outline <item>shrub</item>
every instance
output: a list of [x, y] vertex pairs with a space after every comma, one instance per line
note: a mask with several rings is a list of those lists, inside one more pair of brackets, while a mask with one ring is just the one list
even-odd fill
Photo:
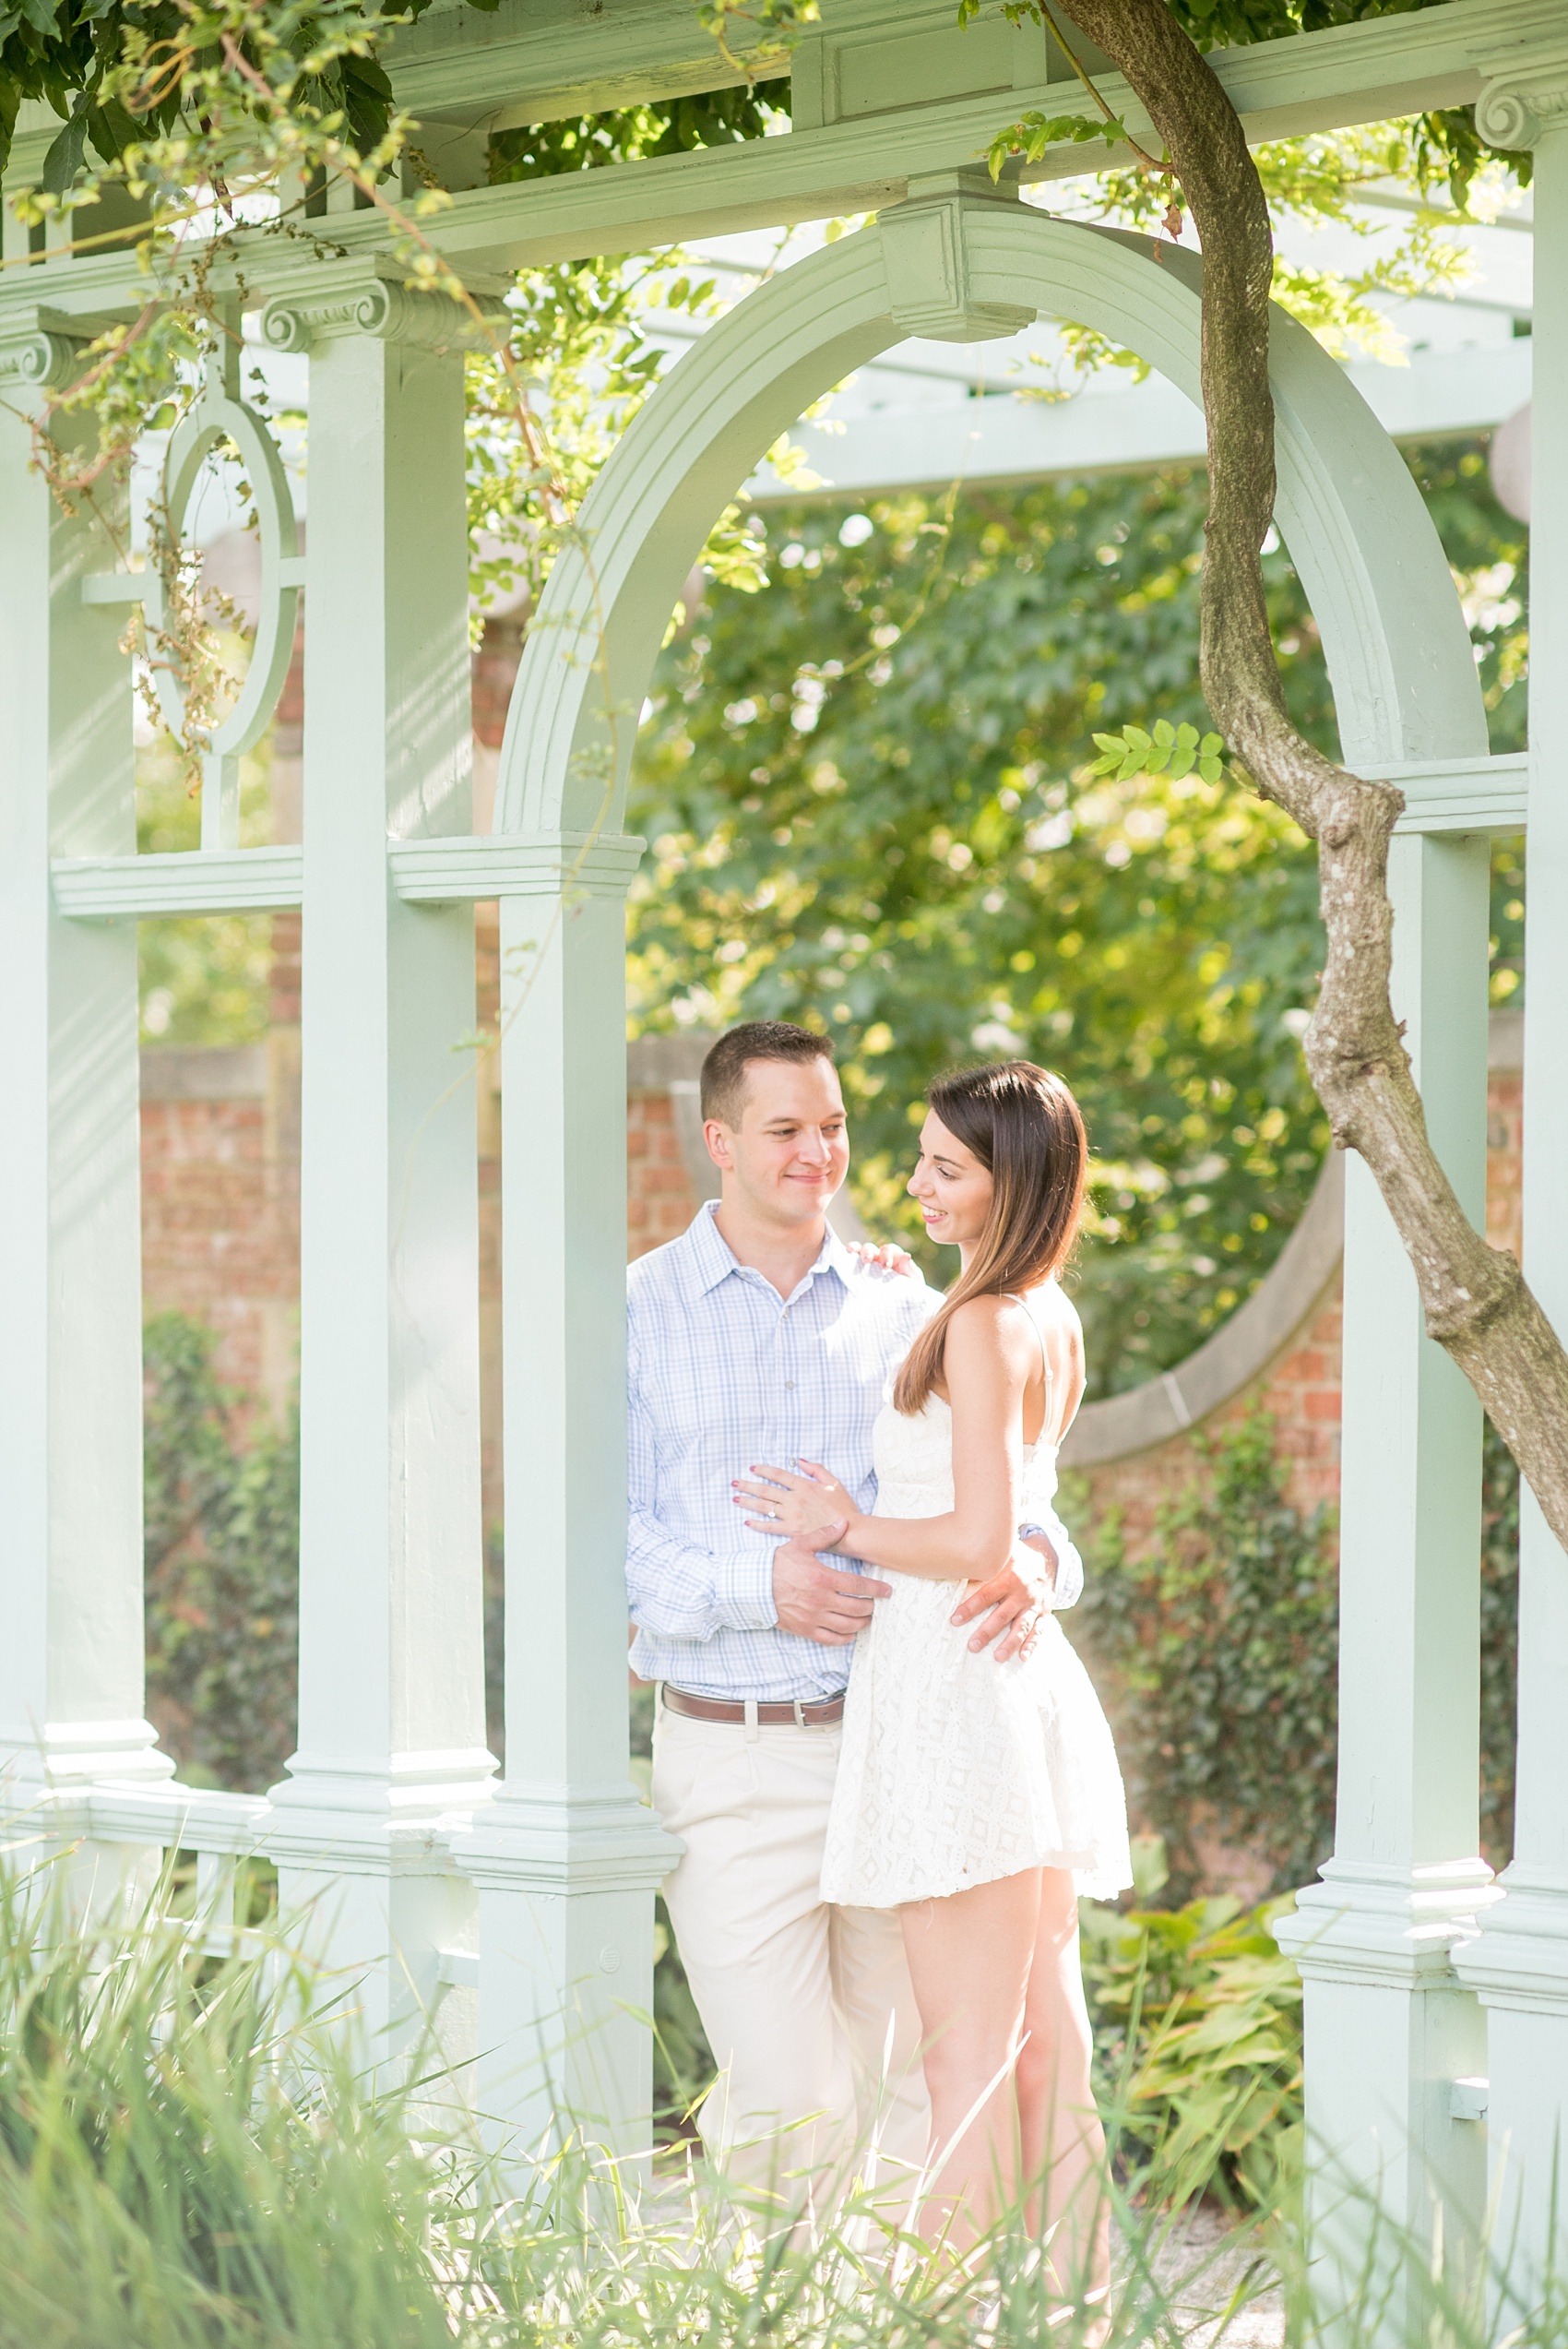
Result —
[[[1309, 1880], [1332, 1848], [1336, 1749], [1337, 1557], [1330, 1512], [1301, 1512], [1288, 1498], [1288, 1464], [1277, 1452], [1274, 1422], [1261, 1410], [1216, 1432], [1194, 1437], [1200, 1473], [1158, 1510], [1148, 1547], [1132, 1555], [1120, 1517], [1110, 1512], [1092, 1532], [1083, 1618], [1087, 1644], [1104, 1671], [1134, 1810], [1167, 1846], [1174, 1897], [1187, 1900], [1205, 1890], [1203, 1845], [1211, 1839], [1257, 1855], [1277, 1892]], [[1488, 1424], [1484, 1442], [1481, 1580], [1481, 1810], [1484, 1848], [1495, 1866], [1506, 1864], [1512, 1841], [1518, 1476], [1506, 1449]]]
[[1324, 1510], [1307, 1517], [1289, 1502], [1272, 1421], [1260, 1412], [1194, 1444], [1206, 1476], [1159, 1508], [1147, 1554], [1130, 1556], [1119, 1520], [1110, 1515], [1097, 1531], [1084, 1606], [1087, 1640], [1119, 1687], [1118, 1741], [1142, 1818], [1164, 1840], [1178, 1898], [1202, 1890], [1201, 1840], [1209, 1835], [1259, 1853], [1278, 1890], [1307, 1880], [1332, 1847], [1336, 1712], [1336, 1580], [1331, 1522]]
[[148, 1320], [145, 1333], [144, 1508], [148, 1703], [186, 1782], [258, 1792], [278, 1780], [296, 1740], [299, 1514], [299, 1431], [295, 1413], [280, 1432], [263, 1417], [253, 1417], [248, 1445], [235, 1434], [237, 1398], [212, 1373], [215, 1334], [190, 1318], [170, 1311]]
[[1269, 1902], [1249, 1913], [1228, 1898], [1194, 1901], [1180, 1910], [1120, 1912], [1085, 1902], [1080, 1909], [1085, 1982], [1095, 2029], [1097, 2094], [1109, 2122], [1119, 2166], [1147, 2207], [1181, 2206], [1208, 2194], [1233, 2205], [1265, 2207], [1291, 2195], [1301, 2162], [1301, 1980], [1272, 1938], [1272, 1920], [1289, 1902]]

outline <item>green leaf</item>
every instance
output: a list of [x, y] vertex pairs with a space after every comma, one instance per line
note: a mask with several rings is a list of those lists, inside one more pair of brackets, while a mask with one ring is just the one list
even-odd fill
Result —
[[90, 113], [84, 99], [78, 99], [77, 107], [46, 152], [40, 179], [45, 192], [58, 196], [64, 195], [72, 187], [85, 162], [85, 147]]
[[1111, 146], [1124, 142], [1129, 135], [1120, 117], [1103, 120], [1078, 113], [1049, 116], [1032, 110], [995, 135], [987, 151], [992, 181], [998, 179], [1003, 163], [1009, 155], [1022, 153], [1028, 162], [1039, 161], [1051, 146], [1068, 143], [1084, 143], [1102, 140]]

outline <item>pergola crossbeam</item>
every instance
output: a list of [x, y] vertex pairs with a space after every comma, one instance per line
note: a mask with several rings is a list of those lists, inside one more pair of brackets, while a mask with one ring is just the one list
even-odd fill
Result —
[[[1044, 78], [871, 107], [775, 137], [458, 193], [421, 232], [466, 274], [499, 272], [719, 234], [883, 209], [906, 197], [911, 176], [978, 165], [996, 130], [1026, 110], [1078, 111], [1060, 80]], [[1211, 61], [1254, 142], [1474, 101], [1483, 79], [1477, 59], [1551, 31], [1562, 21], [1558, 0], [1448, 0], [1450, 5], [1214, 54]], [[669, 87], [671, 23], [683, 21], [688, 65], [703, 57], [705, 39], [688, 0], [666, 0], [666, 6], [578, 19], [572, 34], [518, 36], [487, 82], [491, 104], [481, 128], [529, 111], [529, 59], [537, 59], [548, 92], [602, 90], [590, 63], [613, 41], [619, 103]], [[881, 0], [856, 12], [832, 13], [820, 39], [831, 52], [873, 36], [891, 53], [886, 94], [894, 101], [921, 85], [919, 44], [942, 42], [931, 54], [950, 92], [951, 24], [909, 24], [897, 0]], [[140, 300], [135, 256], [116, 254], [54, 258], [12, 273], [18, 299], [109, 314]], [[467, 44], [453, 37], [445, 59], [414, 66], [412, 48], [394, 49], [391, 63], [398, 97], [432, 115], [473, 104]], [[301, 272], [299, 256], [259, 233], [234, 241], [247, 280], [267, 295]], [[387, 250], [393, 233], [378, 210], [333, 216], [333, 244], [356, 257]], [[1077, 176], [1087, 168], [1083, 145], [1062, 141], [1022, 173], [1031, 183]], [[1136, 133], [1150, 128], [1142, 109], [1118, 76], [1102, 76], [1102, 95]], [[19, 184], [27, 171], [28, 139], [19, 138], [9, 179]], [[721, 58], [709, 47], [705, 87], [725, 80]], [[580, 64], [580, 80], [563, 68], [568, 54]], [[0, 316], [12, 289], [0, 286]]]
[[[82, 922], [200, 916], [298, 908], [305, 899], [305, 852], [300, 845], [281, 845], [222, 853], [188, 852], [52, 862], [53, 892], [59, 912]], [[556, 833], [533, 836], [484, 835], [388, 841], [387, 855], [395, 894], [405, 903], [437, 905], [511, 896], [552, 895], [562, 889], [602, 890], [607, 877], [623, 888], [636, 873], [645, 844], [635, 837]], [[1528, 757], [1517, 755], [1380, 769], [1405, 790], [1408, 806], [1396, 829], [1401, 834], [1524, 833], [1526, 820]]]
[[303, 894], [303, 850], [295, 844], [221, 852], [182, 852], [88, 859], [53, 859], [51, 884], [58, 912], [74, 919], [101, 921], [279, 911], [302, 905]]

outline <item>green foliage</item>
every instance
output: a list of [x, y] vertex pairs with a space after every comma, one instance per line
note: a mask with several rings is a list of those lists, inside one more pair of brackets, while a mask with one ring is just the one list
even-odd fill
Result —
[[[782, 1015], [831, 1033], [846, 1072], [861, 1212], [930, 1254], [901, 1194], [910, 1148], [906, 1115], [943, 1061], [1017, 1050], [1061, 1069], [1083, 1100], [1098, 1160], [1088, 1234], [1076, 1274], [1096, 1392], [1119, 1390], [1181, 1359], [1255, 1287], [1301, 1213], [1327, 1138], [1298, 1051], [1322, 956], [1313, 853], [1283, 817], [1229, 783], [1179, 771], [1178, 744], [1213, 757], [1197, 676], [1197, 590], [1206, 484], [1193, 470], [1033, 486], [770, 509], [759, 548], [771, 585], [745, 597], [719, 585], [665, 650], [635, 767], [630, 821], [652, 844], [630, 904], [631, 1013], [636, 1030]], [[1526, 645], [1518, 598], [1524, 535], [1491, 499], [1481, 446], [1459, 444], [1407, 452], [1461, 582], [1500, 748], [1513, 746]], [[1315, 627], [1287, 552], [1264, 556], [1271, 620], [1292, 718], [1323, 748], [1335, 748], [1331, 699]], [[1515, 984], [1524, 899], [1517, 844], [1497, 853], [1495, 1000]], [[1172, 760], [1148, 781], [1087, 771], [1090, 737], [1170, 731]]]
[[[768, 591], [745, 600], [715, 587], [696, 625], [666, 650], [636, 769], [630, 819], [653, 846], [631, 903], [632, 1007], [639, 1027], [780, 1015], [831, 1032], [846, 1069], [862, 1211], [925, 1246], [902, 1198], [910, 1108], [944, 1061], [1018, 1051], [1061, 1069], [1083, 1100], [1097, 1159], [1091, 1228], [1078, 1276], [1094, 1379], [1113, 1390], [1182, 1358], [1261, 1278], [1309, 1194], [1325, 1137], [1297, 1050], [1321, 955], [1312, 852], [1279, 814], [1192, 774], [1137, 787], [1082, 774], [1082, 748], [1092, 727], [1158, 721], [1201, 729], [1195, 586], [1206, 499], [1202, 477], [1183, 471], [961, 495], [952, 512], [916, 496], [876, 501], [841, 531], [843, 508], [817, 505], [767, 515]], [[1332, 724], [1320, 651], [1292, 570], [1281, 553], [1265, 566], [1293, 714], [1321, 738]]]
[[[448, 2112], [433, 2128], [426, 2084], [375, 2086], [327, 2028], [316, 1985], [278, 1948], [217, 1966], [196, 1956], [166, 1889], [123, 1934], [37, 1909], [38, 1878], [0, 1887], [0, 2349], [742, 2349], [762, 2341], [788, 2349], [1147, 2348], [1189, 2340], [1274, 2338], [1277, 2318], [1248, 2305], [1305, 2260], [1288, 2161], [1279, 2194], [1218, 2240], [1158, 2214], [1149, 2170], [1134, 2170], [1134, 2197], [1111, 2188], [1119, 2244], [1116, 2289], [1104, 2306], [1063, 2309], [1041, 2285], [1041, 2245], [1012, 2215], [968, 2268], [905, 2236], [888, 2245], [885, 2220], [861, 2195], [816, 2200], [809, 2224], [779, 2224], [779, 2206], [666, 2169], [651, 2194], [637, 2162], [615, 2168], [572, 2145], [495, 2179]], [[1144, 2014], [1163, 2013], [1139, 2045], [1208, 2035], [1207, 2092], [1176, 2092], [1190, 2120], [1206, 2098], [1218, 2115], [1264, 2096], [1288, 2067], [1289, 1987], [1269, 1990], [1262, 1922], [1210, 1915], [1189, 1933], [1181, 1920], [1115, 1920], [1108, 1946], [1090, 1919], [1090, 1969], [1104, 1979], [1106, 2011], [1142, 1975]], [[1500, 2273], [1492, 2319], [1433, 2260], [1431, 2227], [1408, 2238], [1390, 2226], [1380, 2268], [1334, 2308], [1334, 2335], [1351, 2349], [1389, 2342], [1386, 2270], [1408, 2264], [1418, 2312], [1405, 2339], [1482, 2349], [1509, 2339], [1558, 2349], [1568, 2334], [1559, 2287], [1531, 2308]], [[1219, 2191], [1245, 2202], [1264, 2166], [1260, 2136], [1228, 2147], [1212, 2174]], [[1249, 2016], [1253, 2047], [1213, 2032], [1229, 2006]], [[1207, 2159], [1195, 2142], [1179, 2175], [1190, 2187]], [[1304, 2301], [1291, 2340], [1316, 2338]], [[435, 2148], [452, 2120], [456, 2149]]]
[[754, 78], [759, 72], [777, 69], [785, 64], [806, 27], [820, 20], [818, 0], [695, 0], [699, 19], [731, 68]]
[[[574, 532], [576, 513], [612, 447], [657, 381], [666, 355], [646, 330], [652, 310], [707, 319], [719, 308], [714, 279], [694, 275], [673, 250], [647, 262], [612, 256], [559, 264], [525, 273], [512, 303], [505, 350], [470, 360], [467, 379], [468, 496], [473, 552], [469, 580], [481, 604], [521, 590], [530, 604], [536, 602], [558, 548]], [[716, 521], [701, 558], [711, 575], [747, 590], [762, 582], [755, 552], [733, 505]], [[516, 397], [518, 381], [531, 386], [530, 405], [524, 410]]]
[[148, 1695], [163, 1735], [186, 1782], [259, 1792], [279, 1780], [295, 1741], [298, 1622], [299, 1441], [296, 1418], [282, 1432], [254, 1417], [244, 1445], [234, 1435], [236, 1397], [220, 1386], [212, 1372], [213, 1333], [184, 1315], [164, 1312], [148, 1322], [144, 1341], [147, 1383], [144, 1448], [144, 1502]]
[[[145, 1043], [172, 1045], [236, 1045], [258, 1041], [267, 1030], [272, 923], [268, 914], [161, 918], [138, 924], [137, 937], [141, 1036]], [[178, 745], [162, 733], [137, 757], [137, 846], [142, 854], [193, 850], [200, 844], [200, 803], [186, 784]], [[271, 837], [269, 761], [266, 745], [241, 762], [241, 844], [259, 844]]]
[[[1333, 1845], [1337, 1692], [1337, 1574], [1332, 1525], [1324, 1510], [1305, 1516], [1287, 1497], [1288, 1462], [1276, 1452], [1273, 1422], [1260, 1410], [1194, 1442], [1201, 1473], [1158, 1508], [1149, 1538], [1133, 1549], [1118, 1514], [1107, 1513], [1088, 1545], [1091, 1566], [1081, 1611], [1086, 1640], [1104, 1672], [1135, 1818], [1162, 1839], [1179, 1898], [1203, 1888], [1205, 1846], [1238, 1848], [1265, 1865], [1277, 1890], [1308, 1882]], [[1488, 1425], [1483, 1446], [1481, 1592], [1481, 1822], [1484, 1851], [1500, 1868], [1512, 1852], [1519, 1478], [1505, 1447]]]
[[599, 114], [537, 124], [491, 135], [488, 176], [492, 185], [517, 182], [624, 161], [640, 161], [760, 138], [788, 116], [778, 98], [765, 101], [748, 87], [690, 95]]
[[1121, 783], [1140, 776], [1168, 776], [1172, 782], [1183, 781], [1195, 771], [1204, 782], [1213, 784], [1221, 780], [1223, 738], [1212, 732], [1200, 736], [1197, 729], [1185, 721], [1178, 729], [1163, 719], [1157, 721], [1151, 733], [1128, 723], [1120, 733], [1097, 733], [1093, 738], [1102, 756], [1085, 769], [1087, 777], [1110, 776]]
[[[4, 165], [20, 101], [47, 101], [66, 122], [44, 161], [44, 187], [62, 196], [91, 152], [111, 166], [140, 139], [168, 135], [225, 74], [243, 91], [243, 74], [225, 53], [224, 41], [251, 74], [275, 75], [279, 54], [291, 60], [290, 102], [342, 119], [367, 151], [387, 132], [391, 89], [370, 51], [385, 19], [379, 8], [319, 0], [252, 0], [242, 14], [195, 0], [0, 0], [0, 168]], [[406, 15], [418, 16], [431, 0], [404, 0]]]
[[140, 924], [138, 934], [142, 1039], [150, 1043], [190, 1046], [230, 1046], [256, 1042], [267, 1032], [272, 917], [263, 914], [233, 914], [211, 917], [169, 917]]
[[1152, 2207], [1181, 2206], [1207, 2195], [1252, 2208], [1273, 2204], [1293, 2192], [1301, 2160], [1301, 1985], [1295, 1964], [1281, 1954], [1269, 1927], [1289, 1900], [1244, 1913], [1232, 1899], [1196, 1899], [1179, 1910], [1118, 1911], [1080, 1903], [1084, 1974], [1094, 2024], [1099, 2101], [1113, 2116], [1119, 2159], [1138, 2195]]
[[1158, 2220], [1114, 2197], [1130, 2271], [1109, 2310], [1059, 2307], [1040, 2287], [1040, 2247], [1016, 2213], [1001, 2224], [970, 2269], [897, 2237], [860, 2195], [821, 2194], [809, 2226], [780, 2224], [781, 2202], [729, 2194], [719, 2179], [688, 2186], [675, 2164], [650, 2194], [641, 2167], [583, 2155], [562, 2115], [565, 2149], [493, 2177], [450, 2107], [433, 2124], [425, 2083], [374, 2088], [315, 2003], [322, 1988], [275, 1947], [220, 1966], [199, 1959], [164, 1889], [141, 1923], [112, 1936], [53, 1913], [40, 1934], [36, 1880], [0, 1890], [0, 2349], [742, 2349], [763, 2339], [787, 2349], [970, 2349], [978, 2335], [1005, 2349], [1070, 2349], [1090, 2338], [1117, 2349], [1179, 2338], [1178, 2304], [1189, 2324], [1229, 2315], [1273, 2275], [1235, 2289], [1235, 2251], [1262, 2252], [1256, 2229], [1230, 2241], [1223, 2266], [1170, 2240]]
[[[1337, 356], [1365, 355], [1394, 363], [1403, 358], [1407, 340], [1387, 315], [1386, 300], [1425, 298], [1455, 292], [1473, 275], [1474, 255], [1455, 235], [1455, 212], [1437, 197], [1438, 185], [1454, 168], [1451, 154], [1434, 145], [1427, 120], [1410, 118], [1345, 126], [1261, 145], [1253, 150], [1277, 242], [1272, 296]], [[1143, 169], [1118, 166], [1063, 197], [1068, 211], [1156, 235], [1181, 230], [1169, 179]], [[1515, 200], [1504, 158], [1487, 160], [1478, 153], [1466, 176], [1464, 210], [1488, 220]], [[1342, 230], [1341, 253], [1354, 257], [1332, 267], [1277, 249], [1281, 232], [1293, 225], [1315, 231], [1329, 222]], [[1420, 199], [1396, 225], [1381, 209], [1365, 208], [1368, 193], [1392, 182]]]
[[1121, 117], [1091, 118], [1083, 114], [1046, 115], [1037, 111], [1026, 111], [1016, 124], [995, 134], [986, 152], [992, 179], [996, 182], [1007, 159], [1019, 154], [1027, 164], [1039, 161], [1050, 147], [1062, 143], [1087, 143], [1101, 141], [1111, 146], [1125, 141], [1129, 135]]
[[1147, 1551], [1131, 1555], [1113, 1514], [1098, 1530], [1084, 1605], [1087, 1637], [1115, 1676], [1119, 1743], [1140, 1817], [1166, 1842], [1174, 1883], [1183, 1894], [1203, 1885], [1202, 1842], [1244, 1846], [1265, 1862], [1280, 1890], [1306, 1881], [1332, 1848], [1336, 1713], [1336, 1575], [1331, 1526], [1323, 1511], [1307, 1518], [1287, 1499], [1287, 1463], [1276, 1454], [1273, 1421], [1260, 1411], [1194, 1443], [1203, 1474], [1158, 1508]]
[[138, 1927], [83, 1931], [42, 1866], [30, 1879], [0, 1879], [0, 2349], [105, 2349], [111, 2343], [172, 2349], [233, 2349], [264, 2342], [282, 2349], [328, 2349], [352, 2340], [394, 2349], [450, 2349], [453, 2295], [439, 2269], [440, 2246], [425, 2240], [438, 2170], [410, 2128], [406, 2096], [371, 2094], [327, 2032], [301, 2011], [311, 1988], [280, 1952], [218, 1964], [201, 1960], [164, 1889]]
[[[1171, 12], [1201, 50], [1250, 44], [1441, 4], [1439, 0], [1168, 0]], [[1476, 178], [1502, 164], [1527, 186], [1533, 160], [1528, 153], [1490, 147], [1477, 136], [1474, 107], [1428, 112], [1399, 134], [1408, 154], [1385, 167], [1402, 173], [1408, 160], [1423, 193], [1446, 180], [1455, 206], [1465, 211]], [[1019, 154], [1035, 162], [1052, 143], [1097, 139], [1130, 143], [1124, 125], [1100, 101], [1105, 119], [1029, 113], [996, 135], [989, 152], [993, 179], [1009, 155]], [[1000, 0], [1001, 13], [1015, 24], [1029, 20], [1056, 30], [1057, 21], [1045, 0]], [[1169, 183], [1150, 173], [1133, 200], [1138, 209], [1163, 212], [1171, 201]], [[1343, 136], [1336, 132], [1321, 140], [1279, 142], [1270, 152], [1281, 159], [1295, 150], [1327, 149]], [[982, 0], [958, 0], [957, 21], [966, 26], [982, 13]], [[1350, 143], [1387, 133], [1393, 125], [1356, 126], [1348, 136]], [[1117, 173], [1130, 195], [1138, 174]], [[1073, 39], [1070, 17], [1062, 28]]]

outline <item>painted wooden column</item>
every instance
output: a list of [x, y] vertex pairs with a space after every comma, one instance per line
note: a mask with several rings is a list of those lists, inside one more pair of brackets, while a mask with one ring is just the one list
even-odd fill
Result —
[[495, 1800], [452, 1849], [481, 1891], [479, 2105], [515, 2150], [545, 2140], [559, 2124], [577, 2123], [591, 2140], [632, 2152], [649, 2142], [653, 1891], [680, 1854], [631, 1784], [628, 1760], [625, 1561], [625, 1091], [624, 898], [642, 842], [556, 834], [535, 840], [540, 878], [529, 892], [503, 898], [503, 1273], [506, 1620], [505, 1778]]
[[[1532, 420], [1530, 742], [1524, 1067], [1523, 1220], [1525, 1272], [1559, 1332], [1568, 1334], [1568, 38], [1559, 36], [1493, 54], [1477, 120], [1489, 140], [1534, 150], [1535, 286]], [[1502, 1879], [1505, 1897], [1461, 1963], [1490, 2011], [1488, 2132], [1499, 2177], [1502, 2241], [1518, 2221], [1520, 2268], [1539, 2271], [1555, 2230], [1558, 2270], [1568, 2197], [1568, 1562], [1526, 1488], [1521, 1499], [1517, 1776], [1514, 1860]]]
[[301, 290], [268, 304], [263, 330], [274, 348], [309, 350], [310, 513], [306, 575], [303, 771], [301, 1634], [299, 1742], [268, 1831], [285, 1917], [309, 1911], [311, 1944], [337, 1966], [368, 1965], [362, 2008], [374, 2045], [404, 2045], [441, 1995], [442, 1952], [471, 1936], [472, 1893], [452, 1871], [437, 1829], [487, 1796], [494, 1765], [484, 1747], [479, 1428], [476, 1122], [471, 1058], [475, 979], [471, 906], [402, 903], [390, 882], [386, 842], [469, 830], [470, 742], [461, 312], [443, 296], [410, 292], [389, 264], [313, 264]]
[[[1479, 1594], [1481, 1412], [1467, 1381], [1426, 1334], [1414, 1274], [1368, 1169], [1354, 1154], [1347, 1163], [1338, 1769], [1335, 1852], [1279, 1936], [1304, 1974], [1314, 2255], [1353, 2278], [1365, 2261], [1373, 2211], [1430, 2244], [1438, 2197], [1448, 2206], [1450, 2248], [1481, 2224], [1487, 2172], [1479, 2131], [1453, 2116], [1453, 2081], [1485, 2072], [1483, 2015], [1453, 1970], [1452, 1954], [1491, 1893], [1491, 1871], [1479, 1855]], [[1394, 994], [1436, 1148], [1470, 1217], [1484, 1215], [1489, 852], [1484, 837], [1396, 837], [1389, 871], [1396, 912]], [[1405, 2337], [1405, 2282], [1392, 2284], [1388, 2332]], [[1389, 2235], [1382, 2258], [1397, 2269], [1400, 2248]]]
[[65, 320], [10, 300], [0, 306], [0, 1099], [6, 1105], [0, 1160], [0, 1491], [4, 1496], [6, 1627], [0, 1647], [0, 1760], [11, 1802], [53, 1801], [70, 1828], [69, 1794], [102, 1781], [156, 1783], [172, 1772], [144, 1714], [141, 1522], [141, 1377], [137, 937], [135, 922], [83, 923], [62, 919], [51, 903], [50, 856], [132, 853], [136, 846], [130, 662], [118, 647], [125, 614], [84, 602], [83, 578], [113, 566], [113, 544], [89, 505], [69, 519], [30, 463], [29, 416], [74, 370], [79, 347]]

